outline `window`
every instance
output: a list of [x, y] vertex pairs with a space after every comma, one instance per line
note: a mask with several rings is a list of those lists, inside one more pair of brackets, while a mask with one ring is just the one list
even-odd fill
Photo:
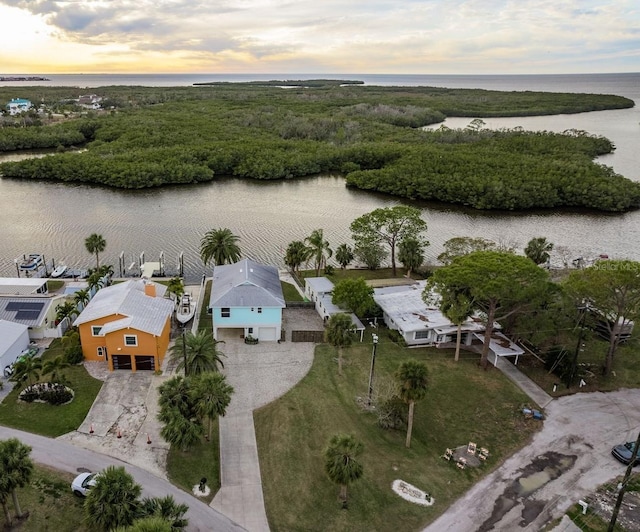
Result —
[[426, 330], [422, 330], [424, 331], [416, 331], [414, 337], [414, 339], [427, 339], [429, 336], [430, 331]]
[[100, 336], [102, 326], [91, 326], [92, 336]]
[[97, 350], [97, 356], [102, 357], [106, 355], [106, 347], [98, 347]]
[[124, 342], [125, 346], [137, 346], [137, 336], [135, 335], [125, 335], [124, 338]]
[[253, 334], [253, 327], [249, 327], [248, 330], [248, 334]]
[[260, 315], [262, 312], [262, 308], [260, 307], [259, 306], [257, 310]]
[[231, 314], [231, 309], [229, 308], [221, 308], [221, 317], [229, 318]]

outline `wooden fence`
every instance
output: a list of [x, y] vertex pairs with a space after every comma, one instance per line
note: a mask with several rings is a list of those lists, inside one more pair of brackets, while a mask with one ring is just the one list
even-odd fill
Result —
[[320, 343], [324, 343], [324, 331], [317, 331], [319, 330], [311, 331], [292, 331], [292, 335], [291, 342], [303, 342]]

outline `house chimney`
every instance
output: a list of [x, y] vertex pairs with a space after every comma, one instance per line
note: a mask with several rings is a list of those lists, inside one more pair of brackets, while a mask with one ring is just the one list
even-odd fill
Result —
[[148, 281], [150, 282], [145, 282], [144, 286], [144, 290], [145, 294], [146, 295], [150, 297], [156, 297], [156, 287], [155, 283]]

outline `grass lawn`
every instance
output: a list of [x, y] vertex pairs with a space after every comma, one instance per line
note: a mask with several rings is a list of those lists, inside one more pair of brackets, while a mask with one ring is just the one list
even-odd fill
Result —
[[185, 453], [172, 444], [167, 459], [167, 471], [169, 479], [172, 483], [185, 491], [191, 493], [194, 485], [198, 484], [204, 476], [211, 491], [209, 497], [198, 498], [206, 502], [210, 502], [220, 488], [219, 447], [219, 432], [217, 419], [212, 426], [212, 441], [208, 442], [203, 438]]
[[209, 305], [212, 283], [210, 280], [205, 283], [205, 291], [202, 305], [199, 311], [199, 315], [198, 330], [201, 331], [205, 330], [212, 334], [213, 332], [213, 326], [211, 316], [207, 311]]
[[[75, 476], [41, 466], [36, 466], [30, 484], [18, 490], [18, 500], [23, 512], [28, 511], [30, 516], [24, 521], [13, 520], [15, 529], [24, 532], [58, 531], [73, 532], [83, 532], [87, 530], [83, 523], [84, 515], [83, 500], [71, 494], [70, 485]], [[12, 501], [10, 496], [7, 503], [13, 517], [15, 515]], [[0, 511], [0, 528], [5, 525], [4, 513]]]
[[[67, 405], [55, 406], [39, 403], [22, 403], [17, 400], [19, 391], [16, 387], [0, 404], [0, 424], [11, 427], [51, 437], [56, 437], [77, 429], [85, 418], [102, 385], [101, 381], [90, 376], [82, 365], [65, 368], [63, 372], [75, 394], [74, 400]], [[64, 352], [57, 338], [42, 356], [43, 362], [55, 358]]]
[[295, 286], [287, 282], [281, 281], [281, 284], [285, 301], [304, 301], [303, 297], [299, 293]]
[[[477, 367], [477, 356], [454, 363], [452, 353], [446, 350], [401, 348], [383, 336], [377, 350], [375, 388], [379, 390], [385, 389], [402, 361], [412, 358], [424, 361], [429, 368], [430, 384], [427, 398], [416, 405], [412, 449], [404, 448], [405, 431], [384, 431], [377, 426], [375, 416], [360, 408], [357, 398], [366, 396], [371, 358], [371, 343], [359, 344], [345, 352], [344, 377], [338, 377], [334, 349], [327, 345], [317, 346], [313, 367], [300, 384], [279, 400], [254, 413], [265, 500], [270, 527], [275, 531], [353, 531], [416, 530], [430, 522], [471, 486], [529, 440], [539, 425], [522, 418], [519, 407], [529, 399], [497, 370], [483, 371]], [[332, 484], [324, 472], [323, 451], [330, 437], [339, 432], [352, 433], [365, 444], [361, 460], [364, 466], [364, 477], [349, 488], [349, 510], [342, 510], [338, 501], [338, 486]], [[491, 451], [488, 461], [478, 469], [459, 470], [454, 464], [440, 458], [446, 448], [466, 445], [471, 440]], [[394, 479], [402, 479], [431, 494], [436, 499], [433, 507], [423, 507], [407, 502], [392, 492], [391, 484]]]

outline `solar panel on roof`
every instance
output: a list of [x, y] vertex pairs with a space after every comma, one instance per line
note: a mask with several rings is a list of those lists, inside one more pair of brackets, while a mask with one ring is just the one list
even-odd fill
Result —
[[41, 311], [45, 304], [44, 302], [15, 301], [7, 303], [5, 310], [10, 311], [21, 311], [34, 310]]
[[16, 313], [15, 318], [15, 319], [20, 320], [31, 320], [36, 319], [40, 316], [40, 311], [34, 310], [21, 310]]

